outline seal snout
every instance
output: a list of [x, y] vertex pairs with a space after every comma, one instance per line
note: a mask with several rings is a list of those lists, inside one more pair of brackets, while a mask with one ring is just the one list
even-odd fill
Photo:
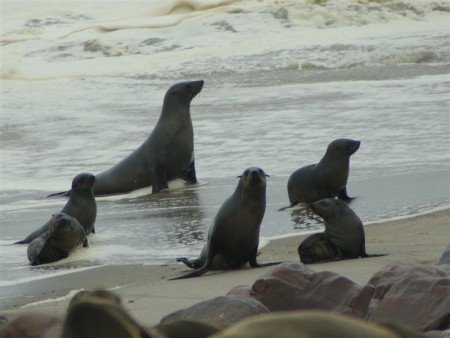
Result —
[[361, 141], [359, 141], [353, 140], [349, 146], [349, 148], [350, 154], [354, 154], [359, 148], [360, 147]]
[[329, 210], [330, 206], [330, 199], [322, 199], [320, 200], [310, 204], [311, 209], [318, 215], [322, 217], [325, 215], [327, 210]]
[[204, 84], [204, 80], [200, 80], [196, 81], [188, 82], [186, 85], [188, 89], [191, 93], [188, 97], [192, 100], [202, 89]]
[[265, 184], [266, 182], [266, 177], [268, 177], [268, 175], [260, 168], [256, 167], [252, 167], [245, 170], [242, 176], [245, 182], [248, 184], [253, 186]]

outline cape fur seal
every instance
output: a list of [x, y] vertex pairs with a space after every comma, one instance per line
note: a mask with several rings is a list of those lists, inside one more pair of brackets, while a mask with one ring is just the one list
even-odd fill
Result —
[[218, 334], [214, 335], [215, 338], [271, 338], [275, 337], [290, 338], [340, 338], [344, 337], [385, 338], [412, 338], [427, 337], [423, 334], [406, 328], [396, 326], [386, 327], [379, 325], [365, 322], [348, 316], [322, 311], [291, 311], [287, 312], [280, 312], [257, 316], [243, 320], [227, 328]]
[[[101, 196], [125, 193], [145, 187], [152, 186], [152, 193], [168, 192], [168, 181], [179, 178], [192, 183], [197, 183], [194, 159], [194, 135], [190, 112], [190, 102], [203, 88], [204, 80], [196, 81], [178, 83], [170, 87], [165, 94], [161, 115], [151, 134], [143, 144], [129, 155], [111, 168], [97, 175], [94, 187], [94, 196]], [[68, 192], [63, 192], [50, 195], [48, 196], [67, 196]]]
[[367, 255], [365, 245], [365, 235], [363, 225], [360, 219], [346, 203], [340, 200], [331, 198], [327, 198], [313, 203], [310, 206], [314, 212], [324, 219], [325, 223], [325, 232], [311, 235], [306, 238], [298, 247], [298, 251], [301, 262], [305, 264], [312, 263], [362, 257], [362, 258], [369, 257], [384, 256], [382, 255]]
[[89, 291], [83, 294], [74, 301], [71, 302], [67, 314], [62, 332], [62, 337], [67, 338], [97, 338], [101, 337], [116, 338], [137, 338], [152, 337], [147, 330], [135, 321], [121, 304], [120, 298], [110, 292], [106, 291]]
[[[82, 173], [75, 177], [72, 182], [72, 188], [70, 191], [70, 198], [60, 212], [72, 217], [76, 218], [83, 227], [87, 236], [90, 232], [95, 233], [94, 226], [97, 213], [97, 207], [92, 188], [96, 179], [94, 175], [87, 173]], [[23, 240], [17, 242], [14, 244], [25, 244], [29, 243], [46, 232], [47, 231], [52, 220], [49, 221], [30, 234]]]
[[27, 254], [29, 261], [31, 265], [36, 265], [54, 262], [64, 258], [68, 257], [69, 253], [81, 245], [88, 246], [88, 244], [84, 229], [76, 219], [63, 213], [57, 213], [51, 218], [48, 231], [33, 240], [28, 247]]
[[[319, 163], [305, 166], [293, 172], [289, 178], [287, 186], [290, 203], [290, 207], [300, 203], [311, 203], [324, 198], [333, 198], [337, 196], [338, 198], [348, 202], [354, 199], [347, 195], [346, 187], [349, 173], [349, 168], [350, 156], [356, 152], [360, 146], [360, 141], [348, 139], [336, 139], [328, 145], [327, 151]], [[279, 209], [282, 210], [289, 207]]]
[[239, 182], [233, 194], [222, 204], [209, 229], [207, 243], [204, 247], [198, 259], [190, 260], [186, 258], [178, 258], [177, 262], [182, 262], [189, 267], [197, 270], [173, 279], [180, 279], [200, 276], [210, 270], [217, 269], [234, 269], [242, 267], [248, 261], [251, 267], [257, 267], [277, 264], [281, 262], [258, 263], [256, 259], [259, 240], [260, 227], [264, 216], [266, 205], [266, 173], [259, 167], [250, 167], [244, 171], [242, 175], [238, 176]]
[[220, 328], [206, 323], [189, 320], [175, 320], [163, 323], [153, 327], [145, 327], [136, 322], [134, 318], [130, 316], [123, 305], [119, 296], [107, 290], [86, 290], [78, 293], [71, 300], [67, 311], [68, 315], [64, 325], [62, 337], [69, 338], [99, 338], [103, 337], [116, 338], [205, 338], [210, 336], [215, 333], [219, 332]]

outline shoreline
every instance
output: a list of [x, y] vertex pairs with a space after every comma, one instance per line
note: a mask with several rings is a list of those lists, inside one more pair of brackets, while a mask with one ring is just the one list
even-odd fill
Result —
[[[104, 265], [98, 267], [10, 286], [0, 287], [1, 297], [1, 314], [11, 320], [23, 313], [35, 312], [64, 317], [69, 302], [74, 290], [101, 288], [113, 290], [122, 298], [124, 306], [136, 320], [146, 326], [157, 324], [161, 318], [172, 312], [214, 297], [224, 295], [232, 288], [239, 285], [251, 285], [260, 276], [272, 270], [274, 266], [255, 269], [247, 268], [228, 271], [214, 271], [200, 277], [185, 280], [171, 281], [166, 280], [186, 272], [186, 267], [180, 264], [172, 264], [150, 265], [140, 264], [138, 265]], [[450, 208], [412, 217], [373, 224], [365, 227], [367, 253], [389, 254], [386, 256], [307, 265], [315, 271], [333, 271], [361, 284], [366, 283], [374, 273], [389, 263], [396, 262], [407, 264], [436, 264], [444, 250], [449, 244], [448, 237], [441, 234], [447, 233], [450, 226]], [[272, 240], [261, 249], [258, 261], [299, 261], [297, 247], [306, 235], [295, 235], [288, 237]]]

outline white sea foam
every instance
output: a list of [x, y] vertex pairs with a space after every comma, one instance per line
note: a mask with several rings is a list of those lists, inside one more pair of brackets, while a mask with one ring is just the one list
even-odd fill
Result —
[[[317, 67], [338, 68], [381, 63], [421, 62], [424, 58], [434, 58], [443, 55], [448, 48], [438, 48], [429, 40], [423, 40], [414, 53], [402, 49], [403, 41], [425, 31], [438, 37], [447, 34], [448, 6], [445, 2], [411, 1], [364, 2], [351, 0], [341, 1], [300, 1], [284, 0], [275, 4], [271, 1], [238, 1], [234, 0], [210, 1], [179, 1], [161, 1], [114, 2], [114, 10], [95, 4], [67, 1], [61, 2], [41, 1], [38, 9], [31, 8], [20, 1], [4, 1], [2, 13], [3, 33], [0, 39], [3, 43], [1, 77], [5, 79], [48, 79], [140, 73], [156, 74], [161, 71], [184, 72], [188, 69], [193, 70], [199, 65], [211, 71], [261, 69], [261, 63], [247, 64], [242, 68], [241, 58], [258, 55], [266, 58], [266, 67], [275, 68], [280, 65], [267, 60], [280, 51], [290, 50], [288, 58], [297, 62], [282, 61], [281, 65], [292, 67], [298, 62], [298, 69]], [[342, 51], [315, 52], [310, 48], [340, 44], [355, 45], [346, 53]], [[386, 43], [386, 39], [394, 30], [396, 34], [391, 43]], [[383, 39], [383, 46], [370, 52], [378, 42]], [[302, 55], [305, 48], [313, 54]], [[264, 35], [264, 43], [259, 42], [260, 35]]]

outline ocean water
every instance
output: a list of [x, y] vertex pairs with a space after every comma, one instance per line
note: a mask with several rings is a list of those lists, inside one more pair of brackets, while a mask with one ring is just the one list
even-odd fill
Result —
[[[450, 51], [448, 2], [423, 0], [361, 1], [254, 0], [76, 1], [33, 1], [1, 0], [0, 177], [0, 295], [3, 286], [105, 264], [154, 264], [172, 262], [179, 256], [197, 256], [203, 244], [208, 226], [221, 204], [234, 190], [238, 177], [248, 166], [259, 166], [268, 173], [267, 208], [261, 231], [264, 238], [323, 229], [320, 220], [309, 212], [300, 209], [276, 211], [288, 203], [286, 184], [290, 174], [299, 167], [319, 161], [331, 140], [343, 137], [361, 140], [361, 148], [352, 156], [348, 193], [359, 197], [350, 205], [365, 223], [418, 214], [450, 206]], [[152, 195], [146, 190], [118, 196], [98, 198], [97, 234], [90, 236], [90, 248], [78, 250], [65, 260], [39, 267], [29, 267], [25, 246], [10, 245], [44, 223], [66, 203], [65, 199], [44, 198], [50, 193], [69, 189], [72, 177], [81, 172], [98, 173], [112, 166], [140, 145], [150, 133], [159, 117], [164, 93], [171, 84], [181, 81], [205, 79], [204, 89], [190, 106], [195, 136], [195, 151], [198, 186], [172, 182], [170, 195]]]

